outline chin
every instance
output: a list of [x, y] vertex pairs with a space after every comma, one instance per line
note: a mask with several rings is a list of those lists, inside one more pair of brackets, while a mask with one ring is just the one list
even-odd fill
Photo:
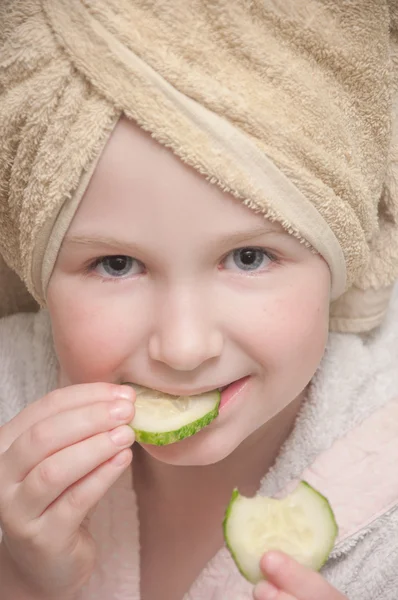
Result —
[[157, 460], [164, 463], [176, 466], [205, 466], [214, 464], [223, 460], [234, 451], [240, 442], [234, 444], [232, 439], [227, 440], [220, 430], [212, 429], [204, 429], [193, 436], [172, 444], [165, 446], [157, 446], [145, 444], [141, 444], [142, 448], [152, 457]]

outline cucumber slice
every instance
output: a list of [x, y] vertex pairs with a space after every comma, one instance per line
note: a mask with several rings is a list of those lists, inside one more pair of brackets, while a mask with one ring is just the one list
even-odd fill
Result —
[[295, 558], [298, 562], [315, 570], [319, 570], [326, 561], [334, 545], [338, 530], [335, 518], [328, 500], [306, 482], [302, 481], [292, 493], [280, 500], [258, 496], [251, 498], [243, 497], [235, 488], [227, 508], [223, 524], [225, 542], [238, 568], [243, 576], [254, 584], [264, 578], [260, 568], [260, 559], [267, 550], [279, 550]]
[[213, 421], [218, 414], [221, 395], [217, 390], [194, 396], [173, 396], [136, 385], [132, 385], [136, 392], [135, 411], [134, 419], [130, 424], [134, 430], [137, 442], [160, 446], [170, 444], [193, 435]]

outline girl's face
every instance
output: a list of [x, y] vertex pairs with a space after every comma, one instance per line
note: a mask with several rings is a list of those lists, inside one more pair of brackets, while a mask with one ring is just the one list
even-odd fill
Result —
[[48, 289], [48, 304], [63, 384], [103, 381], [118, 383], [132, 382], [172, 394], [190, 395], [236, 383], [224, 392], [220, 414], [213, 423], [191, 438], [163, 448], [146, 446], [146, 450], [158, 459], [175, 464], [208, 464], [221, 460], [301, 394], [319, 365], [327, 339], [330, 283], [329, 269], [322, 258], [312, 253], [279, 226], [268, 221], [209, 183], [131, 123], [123, 120], [118, 125], [101, 158], [89, 187], [64, 240]]

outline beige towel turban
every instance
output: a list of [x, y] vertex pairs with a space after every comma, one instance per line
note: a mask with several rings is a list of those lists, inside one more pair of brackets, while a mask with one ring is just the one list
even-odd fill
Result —
[[280, 222], [287, 230], [320, 253], [329, 265], [332, 277], [332, 308], [331, 327], [346, 331], [366, 331], [380, 323], [388, 302], [390, 287], [398, 273], [398, 154], [397, 49], [398, 9], [384, 0], [103, 0], [1, 0], [0, 9], [0, 252], [39, 303], [45, 304], [46, 289], [62, 239], [88, 183], [99, 155], [122, 113], [132, 119], [191, 166], [265, 216]]

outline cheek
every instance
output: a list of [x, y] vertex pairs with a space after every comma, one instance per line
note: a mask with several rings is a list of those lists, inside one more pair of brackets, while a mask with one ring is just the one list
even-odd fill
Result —
[[136, 336], [132, 335], [132, 324], [127, 321], [134, 311], [134, 307], [129, 311], [119, 303], [107, 301], [103, 302], [87, 296], [74, 296], [62, 294], [62, 288], [48, 296], [48, 306], [50, 311], [54, 342], [55, 348], [61, 368], [71, 383], [76, 383], [114, 380], [123, 362], [132, 352], [135, 338], [139, 336], [139, 331]]
[[253, 348], [257, 362], [264, 366], [267, 376], [279, 376], [278, 385], [282, 384], [288, 388], [292, 385], [302, 391], [314, 374], [322, 358], [328, 337], [329, 305], [329, 295], [321, 292], [310, 295], [303, 290], [296, 289], [294, 294], [290, 293], [271, 300], [264, 306], [261, 317], [253, 326], [253, 337], [255, 341]]
[[91, 382], [108, 380], [110, 375], [116, 368], [123, 354], [123, 340], [119, 338], [118, 342], [112, 334], [110, 323], [106, 323], [93, 317], [81, 318], [79, 314], [68, 315], [71, 324], [65, 325], [65, 315], [59, 314], [52, 318], [53, 334], [56, 353], [62, 369], [66, 374], [71, 383]]
[[289, 300], [279, 305], [284, 314], [284, 318], [280, 325], [279, 332], [275, 331], [275, 346], [277, 355], [281, 361], [294, 362], [301, 364], [319, 362], [323, 354], [328, 335], [329, 307], [329, 302], [327, 298], [323, 301], [318, 299], [314, 301], [306, 297], [306, 302], [294, 301]]

